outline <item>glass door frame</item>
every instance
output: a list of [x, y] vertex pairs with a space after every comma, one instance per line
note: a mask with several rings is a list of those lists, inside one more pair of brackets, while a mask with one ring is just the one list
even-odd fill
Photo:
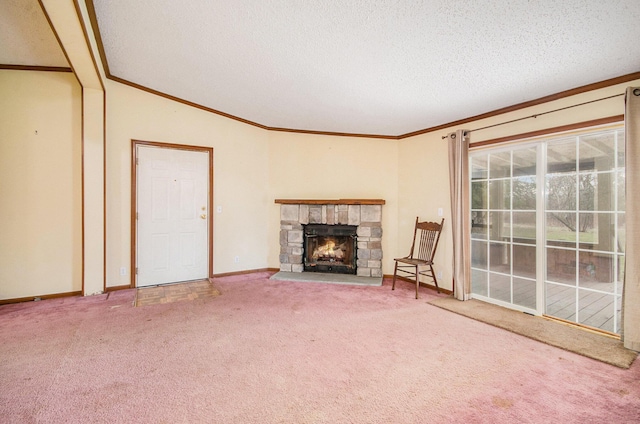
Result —
[[[484, 238], [474, 238], [473, 228], [471, 238], [472, 247], [474, 241], [483, 241], [486, 246], [486, 262], [483, 269], [475, 267], [472, 252], [472, 281], [474, 274], [474, 270], [484, 272], [486, 288], [484, 294], [474, 293], [473, 282], [471, 297], [534, 315], [545, 315], [547, 310], [547, 285], [548, 281], [547, 268], [547, 250], [552, 246], [547, 239], [547, 180], [548, 176], [547, 153], [549, 142], [575, 137], [576, 151], [580, 152], [582, 140], [580, 136], [607, 131], [614, 131], [614, 163], [611, 169], [612, 187], [616, 187], [619, 182], [620, 169], [625, 167], [619, 164], [619, 140], [620, 130], [625, 131], [622, 124], [595, 127], [591, 127], [565, 133], [551, 134], [536, 138], [507, 143], [502, 146], [482, 146], [471, 150], [469, 155], [470, 179], [470, 204], [472, 213], [482, 210], [485, 215], [486, 226], [491, 224], [491, 156], [509, 151], [510, 165], [509, 179], [510, 183], [509, 220], [509, 255], [510, 301], [501, 300], [491, 296], [491, 235], [488, 229]], [[514, 277], [518, 277], [514, 272], [514, 222], [513, 183], [516, 179], [514, 172], [514, 153], [520, 149], [536, 149], [536, 167], [535, 178], [536, 184], [535, 229], [535, 253], [536, 257], [535, 276], [535, 309], [514, 303]], [[485, 203], [484, 208], [474, 208], [473, 191], [474, 174], [473, 159], [486, 154], [486, 175], [479, 179], [486, 184]], [[622, 236], [618, 229], [620, 216], [624, 214], [624, 209], [618, 210], [618, 202], [621, 188], [617, 187], [613, 193], [615, 197], [615, 205], [605, 211], [595, 209], [589, 213], [595, 214], [604, 212], [613, 214], [615, 224], [614, 240], [619, 240]], [[620, 259], [624, 259], [624, 250], [615, 249], [610, 253], [615, 263], [613, 267], [613, 284], [616, 288], [622, 283], [618, 268]], [[581, 277], [579, 273], [579, 254], [583, 250], [578, 242], [575, 247], [576, 257], [576, 279], [575, 286], [567, 286], [575, 290], [576, 302], [578, 302], [580, 291], [586, 287], [581, 286]], [[614, 288], [613, 297], [613, 331], [619, 331], [619, 321], [616, 325], [619, 292]], [[581, 325], [580, 304], [575, 303], [575, 321], [568, 321]], [[583, 171], [580, 167], [580, 157], [576, 155], [576, 178], [578, 182]], [[584, 212], [578, 203], [575, 211], [568, 211], [578, 216]], [[578, 196], [579, 184], [574, 195]], [[579, 234], [576, 229], [576, 241]], [[605, 296], [610, 295], [605, 291]]]
[[[471, 297], [480, 300], [506, 307], [533, 315], [544, 315], [544, 271], [546, 263], [538, 258], [544, 258], [544, 244], [535, 243], [536, 266], [535, 287], [535, 308], [528, 307], [517, 303], [513, 303], [514, 297], [513, 293], [514, 285], [513, 263], [514, 259], [513, 250], [514, 243], [513, 238], [513, 204], [510, 200], [509, 209], [500, 212], [510, 214], [509, 242], [505, 243], [509, 250], [509, 291], [510, 301], [501, 300], [491, 296], [491, 286], [487, 280], [488, 291], [486, 296], [473, 292], [473, 286]], [[493, 155], [510, 152], [509, 181], [510, 198], [512, 198], [514, 177], [513, 172], [513, 151], [530, 149], [535, 148], [536, 173], [535, 178], [536, 187], [544, 187], [544, 169], [540, 166], [543, 156], [541, 139], [512, 143], [499, 147], [485, 147], [474, 149], [470, 154], [470, 175], [472, 175], [472, 168], [471, 164], [474, 156], [479, 152], [484, 152], [489, 150], [488, 154]], [[532, 212], [536, 214], [535, 224], [536, 228], [535, 236], [537, 242], [540, 236], [544, 237], [544, 215], [537, 212], [544, 204], [545, 190], [536, 190], [535, 203], [535, 209], [529, 210], [516, 210], [516, 212]], [[487, 162], [487, 204], [484, 210], [488, 226], [490, 219], [490, 214], [497, 212], [491, 209], [491, 176], [490, 163]], [[488, 280], [491, 274], [490, 253], [487, 253], [486, 271]], [[487, 252], [491, 249], [492, 242], [491, 235], [487, 233], [486, 237]], [[493, 272], [493, 274], [502, 275], [506, 274]], [[471, 241], [479, 240], [471, 237]], [[469, 195], [473, 196], [472, 188]], [[470, 199], [471, 206], [474, 200]], [[472, 263], [472, 275], [473, 273], [473, 261]], [[471, 178], [470, 183], [475, 180]]]

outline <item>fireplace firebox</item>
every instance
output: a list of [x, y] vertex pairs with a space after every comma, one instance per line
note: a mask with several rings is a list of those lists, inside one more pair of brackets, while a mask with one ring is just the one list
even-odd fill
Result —
[[357, 237], [357, 226], [349, 225], [334, 225], [310, 224], [304, 226], [304, 271], [349, 274], [357, 274], [357, 259], [356, 255]]

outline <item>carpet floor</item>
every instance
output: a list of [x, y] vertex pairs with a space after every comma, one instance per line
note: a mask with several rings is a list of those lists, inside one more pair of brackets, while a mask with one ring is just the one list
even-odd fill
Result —
[[0, 422], [9, 423], [513, 423], [640, 423], [640, 360], [623, 370], [430, 305], [439, 295], [427, 289], [416, 301], [413, 284], [399, 284], [393, 292], [387, 279], [378, 287], [269, 280], [270, 272], [216, 279], [213, 283], [221, 295], [185, 301], [134, 307], [135, 290], [118, 291], [99, 296], [66, 298], [0, 306]]
[[621, 341], [604, 335], [591, 332], [541, 317], [533, 316], [499, 306], [476, 300], [461, 302], [451, 297], [434, 299], [428, 303], [435, 306], [499, 327], [538, 341], [545, 343], [594, 359], [623, 368], [629, 368], [639, 354], [631, 350], [625, 349]]

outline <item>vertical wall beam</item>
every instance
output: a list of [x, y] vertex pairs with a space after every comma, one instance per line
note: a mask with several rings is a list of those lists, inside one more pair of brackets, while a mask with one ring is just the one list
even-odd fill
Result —
[[43, 11], [73, 71], [82, 87], [82, 123], [83, 151], [82, 161], [83, 183], [83, 295], [89, 295], [103, 292], [105, 285], [105, 187], [104, 181], [105, 169], [104, 162], [105, 140], [105, 91], [99, 66], [92, 49], [91, 39], [92, 35], [83, 21], [83, 11], [74, 0], [39, 0]]
[[100, 293], [104, 290], [105, 266], [104, 235], [105, 218], [104, 213], [104, 125], [104, 91], [88, 88], [83, 88], [83, 210], [84, 248], [83, 252], [84, 274], [83, 294], [88, 295]]

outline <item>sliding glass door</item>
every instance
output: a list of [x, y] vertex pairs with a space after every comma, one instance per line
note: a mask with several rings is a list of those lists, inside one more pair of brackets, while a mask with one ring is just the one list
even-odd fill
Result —
[[536, 272], [537, 192], [537, 165], [538, 147], [529, 145], [524, 147], [471, 154], [472, 232], [472, 292], [479, 297], [491, 299], [496, 303], [512, 305], [518, 309], [535, 313], [538, 304]]
[[472, 297], [535, 314], [544, 314], [611, 332], [619, 332], [621, 299], [624, 263], [624, 146], [622, 129], [609, 129], [550, 139], [513, 144], [508, 147], [475, 150], [470, 153], [472, 241]]

